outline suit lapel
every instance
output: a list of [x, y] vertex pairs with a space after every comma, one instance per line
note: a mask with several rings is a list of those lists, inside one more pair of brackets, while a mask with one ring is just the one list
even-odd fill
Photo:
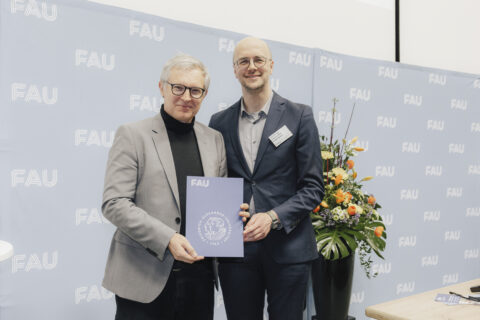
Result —
[[[242, 166], [244, 171], [247, 175], [251, 175], [252, 173], [249, 168], [244, 155], [243, 149], [242, 149], [239, 137], [239, 121], [241, 105], [240, 100], [231, 108], [230, 117], [227, 123], [231, 123], [234, 124], [229, 127], [230, 133], [228, 136], [229, 139], [234, 151]], [[224, 143], [228, 146], [228, 141]]]
[[157, 114], [152, 121], [152, 137], [157, 154], [163, 167], [165, 172], [171, 189], [175, 198], [178, 208], [180, 208], [178, 185], [176, 175], [175, 167], [173, 157], [169, 140], [165, 125], [163, 120], [160, 114]]
[[278, 126], [280, 120], [283, 114], [285, 101], [281, 97], [274, 93], [269, 111], [267, 117], [264, 129], [262, 134], [253, 172], [254, 175], [257, 170], [259, 165], [268, 146], [269, 142], [268, 137], [272, 134], [279, 129]]
[[204, 174], [204, 176], [209, 177], [213, 177], [218, 176], [218, 170], [216, 161], [212, 161], [212, 156], [215, 156], [217, 152], [216, 149], [216, 144], [211, 141], [205, 132], [205, 128], [199, 125], [195, 121], [194, 128], [195, 134], [198, 145], [201, 160]]

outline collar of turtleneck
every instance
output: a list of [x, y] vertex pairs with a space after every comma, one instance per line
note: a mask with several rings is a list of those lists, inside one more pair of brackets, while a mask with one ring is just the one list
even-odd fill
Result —
[[162, 104], [160, 112], [165, 124], [166, 128], [177, 133], [187, 133], [192, 131], [193, 129], [194, 124], [195, 120], [195, 117], [193, 118], [191, 123], [184, 123], [180, 121], [179, 121], [168, 114], [164, 109], [164, 105]]

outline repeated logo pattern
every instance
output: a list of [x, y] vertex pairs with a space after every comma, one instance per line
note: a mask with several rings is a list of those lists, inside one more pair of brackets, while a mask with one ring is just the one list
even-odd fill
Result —
[[[37, 314], [55, 314], [54, 307], [37, 298], [47, 291], [51, 300], [61, 302], [69, 319], [84, 319], [93, 313], [104, 319], [112, 316], [113, 294], [101, 288], [105, 259], [114, 228], [101, 214], [101, 200], [106, 159], [118, 125], [156, 115], [163, 101], [157, 86], [164, 62], [178, 51], [194, 55], [204, 62], [211, 74], [211, 86], [196, 120], [207, 124], [213, 112], [226, 108], [240, 98], [240, 90], [232, 71], [232, 56], [236, 42], [244, 36], [81, 1], [10, 0], [1, 2], [2, 35], [0, 39], [2, 68], [0, 116], [0, 191], [2, 195], [0, 228], [1, 238], [14, 243], [15, 251], [8, 268], [0, 268], [2, 287], [12, 305], [38, 304], [27, 308], [10, 308], [2, 319], [37, 318]], [[368, 189], [382, 204], [381, 214], [388, 229], [386, 260], [375, 260], [371, 269], [379, 275], [373, 280], [366, 279], [357, 265], [349, 313], [364, 320], [364, 308], [370, 305], [477, 277], [480, 266], [478, 230], [480, 226], [480, 143], [480, 77], [457, 73], [352, 57], [319, 50], [272, 42], [271, 46], [275, 66], [271, 81], [272, 88], [291, 100], [313, 106], [314, 114], [320, 133], [329, 134], [332, 121], [338, 138], [343, 138], [354, 104], [355, 108], [347, 138], [359, 137], [356, 146], [364, 148], [355, 165], [375, 178], [368, 183]], [[230, 226], [217, 212], [203, 218], [198, 230], [206, 241], [222, 241], [229, 236]], [[221, 294], [216, 294], [215, 320], [226, 320]], [[308, 297], [307, 317], [315, 314], [311, 291]], [[332, 120], [332, 98], [340, 100]], [[17, 288], [30, 288], [19, 293]]]

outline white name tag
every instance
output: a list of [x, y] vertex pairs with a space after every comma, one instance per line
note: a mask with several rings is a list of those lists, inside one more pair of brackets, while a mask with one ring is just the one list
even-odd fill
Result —
[[269, 140], [277, 147], [282, 144], [282, 143], [288, 139], [293, 136], [292, 132], [288, 129], [286, 125], [285, 125], [271, 135], [269, 136]]

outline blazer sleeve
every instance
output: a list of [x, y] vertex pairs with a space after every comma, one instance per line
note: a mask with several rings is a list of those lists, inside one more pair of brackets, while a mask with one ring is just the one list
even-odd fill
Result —
[[153, 252], [160, 260], [164, 259], [169, 242], [175, 231], [158, 219], [152, 216], [141, 208], [137, 207], [134, 201], [137, 190], [137, 179], [142, 166], [140, 158], [144, 156], [138, 151], [135, 142], [135, 130], [127, 126], [122, 126], [117, 130], [113, 144], [110, 150], [106, 170], [102, 207], [102, 212], [105, 217], [121, 231], [129, 237], [143, 246], [151, 253]]
[[285, 231], [287, 234], [293, 231], [298, 224], [309, 215], [310, 211], [316, 207], [321, 201], [324, 195], [323, 170], [319, 137], [318, 131], [313, 116], [312, 109], [306, 106], [302, 114], [298, 128], [298, 134], [296, 148], [296, 164], [297, 172], [296, 191], [288, 200], [272, 209], [277, 213]]

